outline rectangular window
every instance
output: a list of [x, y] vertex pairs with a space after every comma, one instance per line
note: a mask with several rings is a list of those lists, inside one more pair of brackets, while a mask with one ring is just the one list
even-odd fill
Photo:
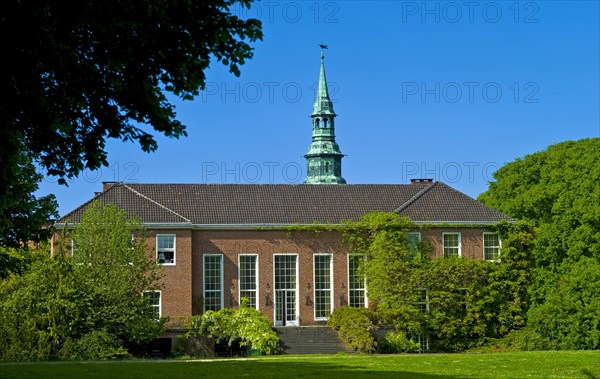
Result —
[[421, 289], [417, 290], [417, 299], [414, 303], [414, 304], [419, 311], [421, 313], [425, 313], [429, 312], [429, 303], [428, 290], [426, 289]]
[[239, 294], [240, 304], [243, 297], [248, 298], [248, 306], [253, 308], [258, 309], [257, 296], [258, 281], [257, 270], [257, 255], [238, 255], [239, 265], [238, 263], [239, 271]]
[[315, 295], [315, 320], [325, 320], [331, 314], [332, 284], [332, 255], [328, 254], [314, 254], [314, 287]]
[[156, 244], [157, 258], [159, 263], [167, 265], [175, 265], [175, 234], [158, 234], [156, 237]]
[[143, 295], [149, 302], [151, 306], [153, 314], [158, 321], [161, 317], [161, 292], [159, 291], [144, 291]]
[[443, 257], [461, 257], [461, 233], [443, 233]]
[[410, 251], [412, 257], [420, 255], [420, 251], [421, 233], [419, 232], [408, 232], [406, 238], [407, 236], [407, 241]]
[[220, 254], [207, 254], [203, 256], [204, 278], [204, 286], [203, 295], [204, 299], [203, 303], [204, 307], [204, 311], [210, 310], [217, 311], [223, 308], [223, 256]]
[[361, 265], [364, 260], [364, 255], [352, 254], [348, 256], [348, 281], [349, 301], [349, 305], [353, 307], [366, 307], [367, 305], [365, 278], [361, 274], [359, 270]]
[[484, 260], [498, 260], [500, 252], [501, 242], [498, 235], [494, 233], [483, 233], [483, 240]]

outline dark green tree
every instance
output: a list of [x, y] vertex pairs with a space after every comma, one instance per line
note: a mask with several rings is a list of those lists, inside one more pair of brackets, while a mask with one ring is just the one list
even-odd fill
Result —
[[[31, 1], [9, 0], [3, 4], [0, 14], [0, 33], [5, 37], [2, 48], [4, 68], [0, 74], [0, 209], [19, 200], [12, 192], [21, 186], [16, 170], [24, 157], [31, 163], [39, 163], [47, 174], [57, 176], [62, 184], [86, 168], [93, 170], [107, 164], [106, 140], [110, 138], [139, 143], [142, 150], [148, 153], [157, 149], [154, 133], [174, 138], [186, 136], [186, 128], [176, 117], [175, 109], [168, 97], [169, 93], [183, 99], [192, 99], [205, 84], [205, 72], [212, 59], [221, 62], [237, 77], [241, 67], [253, 54], [250, 43], [262, 39], [261, 22], [255, 19], [242, 20], [233, 13], [234, 6], [249, 7], [252, 0], [216, 0], [212, 1], [174, 0], [109, 1], [83, 0], [69, 3], [53, 0]], [[35, 218], [26, 218], [27, 222], [19, 224], [12, 214], [4, 212], [0, 217], [0, 233], [10, 230], [23, 240], [30, 238], [31, 230], [39, 230], [41, 224]], [[31, 188], [20, 188], [24, 196], [34, 196]], [[0, 238], [0, 244], [11, 240]]]

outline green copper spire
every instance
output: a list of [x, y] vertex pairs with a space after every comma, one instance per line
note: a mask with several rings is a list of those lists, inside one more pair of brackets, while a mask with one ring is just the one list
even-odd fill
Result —
[[312, 141], [308, 153], [304, 156], [307, 160], [307, 176], [304, 182], [306, 184], [345, 184], [346, 182], [341, 173], [341, 160], [343, 156], [335, 139], [335, 125], [334, 120], [336, 115], [333, 109], [333, 104], [329, 97], [324, 66], [324, 54], [323, 49], [327, 49], [327, 45], [320, 45], [321, 49], [321, 60], [319, 81], [316, 99], [313, 108], [312, 117]]

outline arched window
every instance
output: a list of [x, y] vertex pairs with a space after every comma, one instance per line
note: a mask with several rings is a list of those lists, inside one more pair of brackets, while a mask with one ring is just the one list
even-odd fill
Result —
[[327, 118], [324, 118], [323, 121], [323, 128], [327, 128], [327, 120], [328, 122]]
[[326, 173], [329, 173], [329, 162], [326, 162]]
[[318, 129], [320, 126], [319, 118], [316, 118], [315, 121], [315, 125]]

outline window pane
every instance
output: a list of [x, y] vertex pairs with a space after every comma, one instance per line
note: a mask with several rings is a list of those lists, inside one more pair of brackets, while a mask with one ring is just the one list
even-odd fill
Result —
[[240, 264], [239, 269], [240, 302], [243, 297], [248, 298], [248, 307], [256, 308], [257, 275], [256, 271], [257, 265], [257, 256], [253, 255], [239, 255], [239, 260]]
[[315, 318], [326, 318], [331, 312], [331, 255], [314, 255], [314, 262], [315, 296]]
[[349, 295], [349, 305], [355, 307], [365, 307], [366, 304], [365, 299], [365, 282], [364, 278], [360, 274], [359, 269], [364, 256], [360, 255], [348, 255], [349, 263], [348, 279]]
[[484, 248], [484, 260], [494, 260], [498, 259], [500, 247], [500, 242], [498, 234], [488, 233], [483, 234]]
[[451, 234], [443, 234], [443, 251], [444, 257], [456, 257], [460, 256], [460, 233], [453, 233]]
[[160, 263], [175, 263], [175, 235], [157, 235], [157, 257]]
[[217, 310], [221, 309], [222, 290], [221, 286], [222, 276], [222, 255], [204, 255], [204, 310]]
[[160, 319], [161, 315], [160, 304], [160, 299], [161, 293], [158, 291], [147, 291], [143, 293], [144, 298], [146, 298], [150, 304], [153, 312], [156, 319]]

